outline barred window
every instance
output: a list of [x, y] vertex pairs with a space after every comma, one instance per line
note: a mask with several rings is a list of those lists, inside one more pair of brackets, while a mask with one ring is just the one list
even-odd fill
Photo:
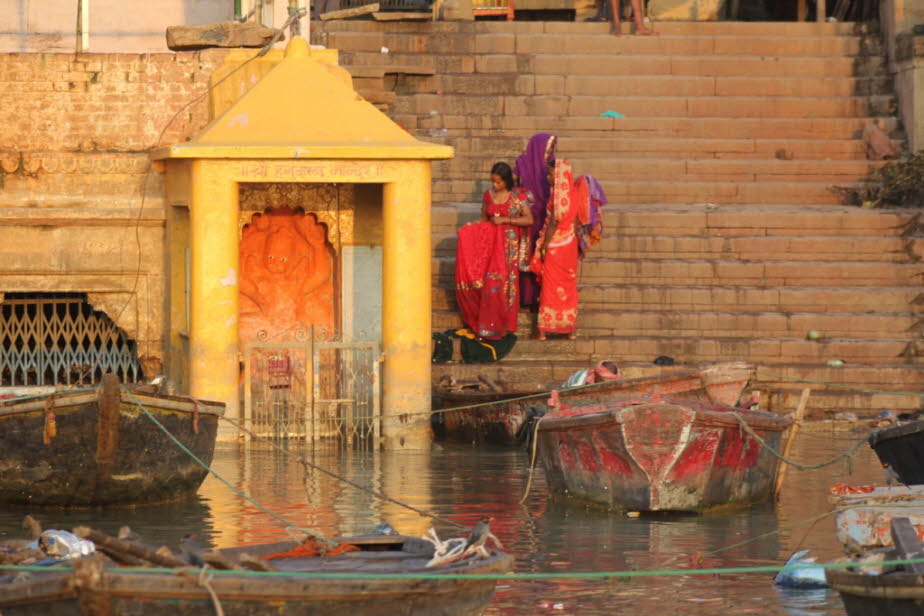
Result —
[[89, 385], [98, 383], [105, 372], [117, 373], [121, 382], [138, 382], [144, 379], [137, 357], [135, 342], [130, 340], [105, 313], [93, 309], [84, 293], [6, 293], [0, 307], [0, 386], [68, 385]]

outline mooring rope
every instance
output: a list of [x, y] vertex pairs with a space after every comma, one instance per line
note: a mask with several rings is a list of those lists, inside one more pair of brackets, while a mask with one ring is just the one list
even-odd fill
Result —
[[[515, 581], [579, 579], [593, 580], [600, 579], [731, 575], [736, 574], [763, 574], [802, 569], [847, 569], [863, 564], [849, 561], [838, 561], [826, 563], [804, 563], [788, 565], [769, 565], [703, 568], [574, 572], [570, 571], [548, 572], [525, 572], [461, 573], [415, 572], [396, 573], [346, 572], [263, 571], [243, 570], [211, 570], [210, 575], [215, 578], [222, 577], [309, 579], [338, 580], [494, 580]], [[0, 571], [60, 572], [71, 568], [55, 568], [32, 565], [0, 565]], [[174, 568], [118, 567], [118, 573], [177, 574]], [[924, 563], [924, 557], [876, 561], [875, 566], [889, 567]]]
[[531, 457], [528, 478], [522, 497], [518, 502], [521, 506], [525, 502], [530, 492], [535, 468], [535, 464], [537, 456], [537, 446], [539, 425], [545, 417], [539, 417], [534, 425], [531, 447]]
[[743, 416], [736, 412], [728, 413], [737, 420], [742, 428], [764, 448], [781, 461], [800, 470], [817, 470], [833, 464], [845, 458], [850, 460], [859, 448], [868, 441], [868, 436], [863, 436], [845, 450], [837, 454], [833, 457], [823, 462], [816, 464], [804, 464], [793, 460], [783, 455], [777, 451], [752, 429]]
[[[409, 510], [421, 516], [445, 523], [461, 529], [466, 529], [470, 527], [426, 511], [408, 504], [377, 490], [363, 486], [345, 477], [307, 460], [301, 455], [295, 455], [295, 459], [304, 467], [306, 474], [309, 468], [320, 472], [356, 489]], [[271, 440], [255, 433], [230, 418], [220, 417], [252, 438], [265, 442], [275, 449], [288, 455], [294, 455], [288, 450], [278, 445]]]
[[179, 448], [203, 468], [235, 493], [262, 511], [288, 527], [292, 527], [311, 537], [331, 545], [336, 545], [336, 542], [326, 538], [319, 532], [296, 525], [262, 505], [253, 498], [239, 489], [219, 474], [209, 465], [205, 463], [171, 433], [134, 395], [131, 391], [120, 384], [121, 389], [127, 393], [134, 402], [154, 424], [164, 432]]

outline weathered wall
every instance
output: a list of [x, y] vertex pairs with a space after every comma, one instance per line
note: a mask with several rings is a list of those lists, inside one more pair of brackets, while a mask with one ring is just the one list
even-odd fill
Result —
[[205, 100], [186, 106], [205, 92], [209, 76], [225, 55], [221, 50], [191, 53], [145, 55], [129, 54], [0, 54], [0, 85], [5, 113], [0, 121], [0, 263], [0, 291], [65, 291], [89, 293], [92, 305], [104, 311], [138, 343], [139, 356], [148, 375], [160, 373], [163, 350], [164, 192], [162, 173], [150, 166], [147, 152], [153, 145], [181, 142], [201, 129], [208, 119]]
[[[159, 0], [152, 2], [117, 0], [83, 0], [89, 3], [89, 51], [110, 53], [117, 52], [166, 52], [165, 31], [169, 25], [203, 25], [231, 20], [234, 16], [234, 0]], [[4, 0], [0, 14], [0, 52], [73, 52], [76, 48], [77, 0]], [[288, 0], [264, 0], [263, 25], [279, 27], [287, 18]], [[244, 0], [245, 9], [254, 3]]]
[[895, 88], [899, 101], [899, 112], [907, 132], [909, 148], [913, 151], [924, 147], [924, 36], [915, 36], [911, 34], [912, 26], [924, 23], [924, 3], [920, 0], [881, 0], [880, 9], [880, 22], [889, 62], [889, 70], [894, 76]]

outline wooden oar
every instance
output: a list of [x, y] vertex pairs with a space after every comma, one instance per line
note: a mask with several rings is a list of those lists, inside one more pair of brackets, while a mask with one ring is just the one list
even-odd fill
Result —
[[[788, 458], [793, 446], [802, 421], [806, 406], [811, 392], [811, 388], [803, 388], [797, 407], [793, 415], [793, 423], [787, 431], [782, 456]], [[789, 465], [785, 462], [780, 460], [776, 477], [773, 494], [775, 499], [778, 499], [781, 490], [785, 475]]]

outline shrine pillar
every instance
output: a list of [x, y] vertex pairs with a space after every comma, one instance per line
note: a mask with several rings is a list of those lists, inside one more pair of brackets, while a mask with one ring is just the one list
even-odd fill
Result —
[[[193, 160], [190, 207], [190, 290], [189, 373], [190, 393], [194, 398], [222, 401], [226, 404], [225, 417], [239, 422], [239, 359], [238, 308], [239, 304], [238, 271], [239, 262], [238, 251], [238, 185], [228, 177], [228, 167], [220, 161]], [[226, 422], [220, 422], [219, 438], [226, 440], [237, 437], [237, 431]]]
[[395, 165], [397, 178], [385, 184], [383, 192], [383, 350], [384, 354], [382, 392], [383, 402], [382, 432], [386, 448], [419, 449], [429, 447], [431, 436], [430, 424], [431, 390], [431, 261], [430, 162], [426, 160], [408, 160]]

